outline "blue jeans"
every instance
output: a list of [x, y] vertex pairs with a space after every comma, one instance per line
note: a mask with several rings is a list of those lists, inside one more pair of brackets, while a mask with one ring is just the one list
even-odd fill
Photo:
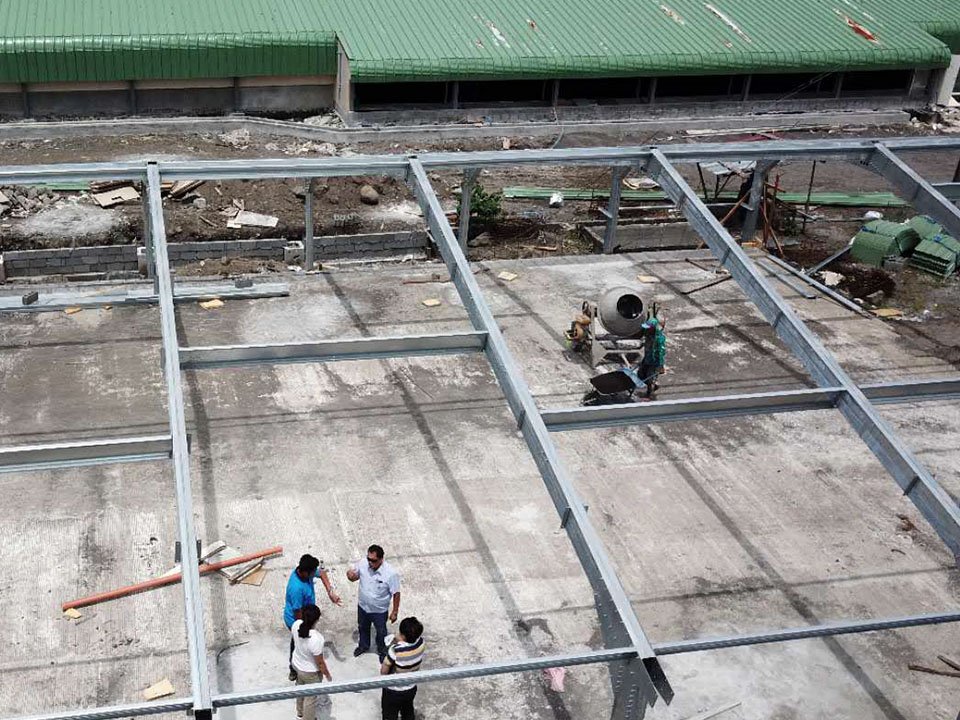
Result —
[[366, 611], [358, 605], [358, 627], [359, 633], [358, 648], [362, 651], [367, 651], [370, 647], [370, 624], [372, 623], [375, 629], [377, 650], [381, 663], [386, 654], [385, 638], [387, 634], [386, 624], [388, 615], [387, 611], [380, 613], [370, 613]]

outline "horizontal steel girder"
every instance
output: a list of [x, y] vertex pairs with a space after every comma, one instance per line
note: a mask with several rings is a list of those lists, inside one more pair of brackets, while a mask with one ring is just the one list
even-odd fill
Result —
[[[647, 160], [655, 149], [675, 163], [741, 160], [839, 159], [856, 160], [870, 154], [879, 141], [892, 150], [960, 150], [960, 138], [941, 137], [933, 138], [914, 137], [877, 140], [850, 138], [777, 141], [745, 143], [696, 143], [652, 146], [433, 153], [421, 154], [415, 158], [428, 170], [452, 169], [461, 170], [496, 166], [541, 165], [635, 166]], [[366, 156], [305, 159], [270, 159], [186, 161], [162, 162], [158, 164], [163, 180], [306, 178], [369, 175], [405, 176], [408, 158], [401, 155], [370, 155]], [[0, 167], [0, 185], [6, 185], [115, 179], [134, 181], [145, 180], [146, 166], [144, 162], [130, 162]]]
[[893, 186], [894, 190], [917, 210], [928, 215], [941, 224], [946, 231], [955, 237], [960, 238], [960, 208], [936, 189], [898, 156], [884, 143], [879, 143], [868, 157], [866, 164], [870, 169], [884, 177]]
[[660, 185], [748, 297], [772, 326], [775, 332], [806, 368], [821, 389], [842, 388], [836, 406], [953, 553], [960, 559], [960, 507], [916, 458], [818, 339], [760, 273], [745, 253], [662, 153], [655, 150], [646, 171]]
[[[954, 611], [875, 620], [842, 621], [802, 627], [731, 636], [701, 638], [657, 643], [652, 646], [657, 657], [746, 646], [956, 622], [960, 621], [960, 611]], [[535, 658], [513, 660], [420, 671], [416, 679], [419, 684], [533, 671], [546, 668], [606, 663], [635, 658], [636, 652], [631, 648], [615, 648]], [[352, 680], [328, 682], [261, 690], [233, 692], [214, 696], [212, 702], [215, 707], [236, 706], [311, 696], [361, 692], [394, 686], [409, 681], [397, 675]], [[104, 720], [191, 709], [190, 698], [156, 702], [22, 717], [13, 720]]]
[[27, 716], [18, 716], [8, 720], [107, 720], [187, 711], [191, 710], [193, 706], [192, 698], [166, 698], [155, 701], [125, 705], [109, 706], [91, 709], [81, 709]]
[[[541, 411], [541, 415], [550, 431], [567, 431], [631, 425], [638, 425], [830, 409], [835, 408], [840, 397], [845, 391], [842, 387], [821, 388], [738, 394], [589, 407], [565, 408]], [[960, 377], [951, 379], [896, 382], [864, 385], [859, 388], [868, 399], [877, 404], [891, 404], [953, 399], [960, 397]]]
[[[549, 668], [612, 662], [636, 657], [636, 651], [631, 648], [602, 649], [571, 654], [502, 661], [498, 662], [419, 671], [416, 675], [417, 684], [481, 677]], [[256, 691], [243, 691], [213, 696], [214, 707], [224, 707], [317, 695], [328, 695], [377, 689], [410, 683], [410, 679], [401, 675], [388, 675], [364, 679], [336, 681]]]
[[0, 447], [0, 473], [8, 473], [105, 464], [169, 459], [172, 451], [172, 439], [170, 435], [149, 436], [88, 440], [69, 443], [55, 443], [4, 447]]
[[[112, 292], [97, 294], [64, 293], [60, 292], [46, 293], [41, 290], [37, 301], [29, 305], [23, 305], [21, 295], [11, 296], [0, 296], [0, 312], [40, 312], [61, 311], [72, 307], [87, 308], [100, 308], [106, 305], [116, 306], [127, 305], [149, 305], [158, 303], [159, 297], [149, 288], [136, 288], [126, 292]], [[285, 283], [259, 283], [247, 288], [238, 288], [232, 283], [207, 283], [178, 286], [174, 289], [173, 300], [177, 303], [201, 301], [216, 298], [226, 300], [283, 297], [289, 295], [289, 285]]]
[[658, 656], [696, 652], [752, 645], [774, 643], [811, 638], [815, 638], [947, 623], [960, 622], [960, 611], [947, 612], [874, 620], [852, 621], [841, 621], [811, 626], [726, 637], [694, 639], [654, 644], [654, 648]]
[[372, 338], [364, 338], [311, 342], [180, 348], [181, 367], [185, 369], [199, 369], [212, 367], [237, 366], [265, 363], [303, 363], [458, 354], [483, 351], [486, 341], [486, 332], [465, 332], [445, 334]]

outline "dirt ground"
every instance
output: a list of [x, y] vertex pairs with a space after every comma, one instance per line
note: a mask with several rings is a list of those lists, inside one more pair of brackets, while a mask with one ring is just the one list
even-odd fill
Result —
[[[630, 135], [613, 130], [609, 133], [565, 132], [555, 139], [495, 138], [421, 143], [415, 147], [391, 143], [368, 143], [354, 147], [243, 134], [122, 137], [0, 143], [6, 165], [125, 160], [146, 156], [167, 160], [275, 157], [309, 157], [374, 153], [510, 149], [765, 139], [741, 131], [720, 137], [702, 137], [681, 132]], [[181, 200], [167, 199], [164, 205], [168, 236], [172, 242], [303, 236], [305, 184], [300, 180], [206, 182]], [[138, 201], [106, 209], [97, 206], [88, 192], [52, 188], [39, 194], [38, 205], [27, 212], [0, 204], [0, 250], [130, 243], [142, 237], [142, 211]], [[895, 321], [902, 333], [920, 347], [954, 363], [960, 363], [960, 309], [956, 278], [941, 280], [908, 268], [887, 272], [841, 261], [830, 268], [847, 276], [839, 288], [858, 298], [883, 290], [882, 306], [900, 309], [904, 316]], [[578, 228], [585, 222], [601, 222], [600, 201], [565, 201], [561, 208], [550, 208], [545, 200], [502, 200], [504, 220], [493, 226], [473, 225], [470, 260], [548, 257], [595, 252]], [[315, 233], [342, 234], [423, 228], [423, 219], [410, 190], [393, 178], [327, 178], [316, 186]], [[808, 212], [817, 218], [783, 248], [784, 258], [807, 268], [845, 245], [860, 226], [866, 208], [811, 208]], [[579, 167], [513, 167], [482, 171], [478, 182], [490, 193], [511, 186], [609, 189], [611, 171]], [[817, 163], [813, 191], [889, 191], [884, 179], [847, 163]], [[887, 128], [848, 128], [825, 131], [781, 131], [766, 138], [807, 139], [818, 137], [925, 135], [933, 132], [924, 126], [899, 126]], [[927, 180], [951, 180], [957, 157], [915, 152], [905, 157]], [[784, 191], [805, 192], [811, 180], [810, 162], [782, 163], [769, 176]], [[238, 273], [284, 271], [280, 264], [207, 263], [177, 270], [184, 275], [234, 275]], [[456, 172], [433, 172], [430, 176], [446, 210], [456, 211], [461, 175]], [[239, 205], [254, 212], [278, 217], [275, 228], [227, 228], [228, 215]], [[375, 205], [362, 204], [359, 191], [366, 184], [376, 189], [380, 201]], [[882, 209], [886, 218], [899, 221], [913, 215], [910, 209]], [[696, 166], [682, 166], [683, 173], [696, 188], [701, 186]], [[8, 197], [28, 188], [1, 188]]]

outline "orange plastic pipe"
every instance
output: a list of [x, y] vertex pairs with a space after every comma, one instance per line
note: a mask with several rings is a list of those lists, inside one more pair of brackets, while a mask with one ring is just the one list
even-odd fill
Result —
[[[124, 597], [151, 589], [177, 583], [182, 580], [182, 573], [176, 573], [113, 590], [62, 603], [62, 610], [74, 609]], [[280, 545], [268, 549], [239, 556], [232, 559], [214, 563], [201, 563], [198, 572], [202, 575], [228, 567], [275, 555], [282, 554], [283, 549]]]

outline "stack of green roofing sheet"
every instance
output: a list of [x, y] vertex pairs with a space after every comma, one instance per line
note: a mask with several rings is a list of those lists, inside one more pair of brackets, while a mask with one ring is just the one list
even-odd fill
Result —
[[919, 216], [912, 219], [908, 223], [918, 232], [922, 239], [915, 249], [910, 261], [912, 267], [943, 277], [949, 276], [955, 272], [960, 258], [960, 243], [944, 231], [942, 227], [930, 218], [923, 216]]
[[885, 259], [892, 256], [909, 255], [922, 240], [918, 232], [907, 224], [896, 223], [882, 220], [872, 220], [863, 225], [855, 237], [851, 249], [851, 256], [858, 261], [878, 267], [882, 266]]

